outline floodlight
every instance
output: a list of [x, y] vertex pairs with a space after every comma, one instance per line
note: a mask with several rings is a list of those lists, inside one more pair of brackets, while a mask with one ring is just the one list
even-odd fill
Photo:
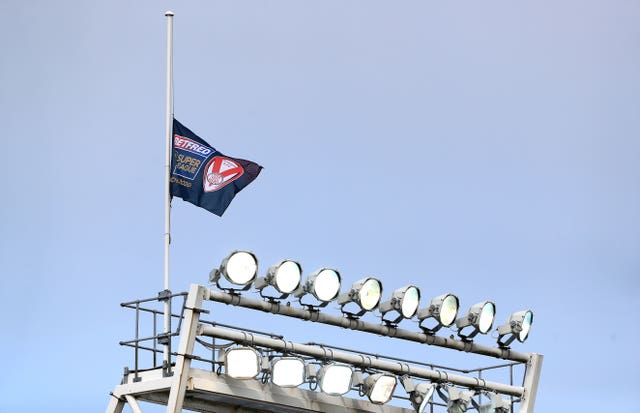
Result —
[[442, 398], [447, 401], [447, 413], [461, 413], [466, 412], [474, 394], [474, 391], [465, 391], [458, 389], [454, 387], [446, 387], [447, 394], [445, 396], [439, 389], [438, 391]]
[[221, 275], [229, 282], [235, 285], [242, 286], [241, 290], [247, 290], [257, 275], [258, 263], [256, 256], [251, 252], [237, 250], [228, 255], [222, 262], [219, 269], [215, 269], [210, 272], [210, 282], [215, 283], [220, 289], [233, 290], [233, 288], [222, 288], [219, 283]]
[[260, 373], [261, 357], [256, 349], [249, 347], [233, 347], [222, 353], [219, 358], [219, 363], [224, 365], [226, 374], [235, 379], [249, 379], [254, 378]]
[[416, 386], [412, 379], [407, 376], [401, 378], [402, 384], [405, 390], [409, 395], [410, 402], [417, 413], [422, 413], [426, 412], [428, 404], [432, 398], [437, 386], [436, 384], [430, 383], [420, 383]]
[[317, 300], [322, 303], [318, 307], [323, 307], [338, 296], [341, 284], [341, 278], [339, 272], [333, 269], [327, 268], [321, 268], [310, 275], [304, 283], [295, 291], [294, 296], [300, 299], [307, 294], [311, 294]]
[[495, 304], [490, 301], [485, 301], [476, 304], [471, 307], [466, 315], [456, 320], [456, 325], [458, 328], [458, 335], [464, 340], [471, 340], [478, 333], [487, 334], [491, 329], [495, 316]]
[[392, 398], [397, 382], [397, 380], [395, 376], [388, 374], [378, 373], [370, 375], [364, 380], [363, 387], [363, 391], [372, 403], [377, 404], [383, 404], [388, 402]]
[[[262, 296], [268, 298], [276, 298], [283, 299], [299, 287], [301, 278], [302, 270], [300, 264], [295, 261], [289, 260], [284, 260], [279, 263], [269, 268], [266, 275], [257, 279], [254, 284], [254, 287], [259, 290]], [[263, 290], [268, 286], [272, 286], [282, 295], [278, 297], [270, 297], [263, 295]]]
[[[443, 327], [450, 327], [455, 321], [458, 313], [459, 305], [459, 301], [456, 295], [454, 295], [449, 293], [433, 298], [430, 302], [428, 306], [418, 311], [417, 316], [420, 323], [419, 326], [426, 334], [434, 334]], [[435, 319], [435, 326], [433, 322], [429, 325], [426, 324], [432, 319]]]
[[519, 342], [524, 342], [528, 337], [533, 320], [533, 314], [531, 310], [527, 310], [523, 311], [517, 312], [510, 316], [506, 324], [498, 327], [498, 343], [500, 347], [506, 347], [517, 338]]
[[279, 357], [281, 358], [274, 359], [271, 364], [271, 381], [275, 384], [281, 387], [296, 387], [302, 384], [305, 380], [306, 372], [305, 363], [301, 358], [293, 357]]
[[[392, 324], [396, 324], [404, 318], [409, 319], [415, 315], [419, 306], [420, 296], [420, 292], [418, 288], [410, 285], [394, 290], [389, 300], [384, 302], [379, 305], [379, 309], [382, 314], [382, 319]], [[393, 310], [399, 314], [397, 318], [393, 320], [386, 320], [384, 315]]]
[[[342, 312], [347, 315], [358, 317], [363, 315], [368, 311], [373, 311], [379, 304], [382, 294], [382, 285], [380, 281], [371, 277], [366, 277], [356, 282], [351, 286], [349, 291], [338, 296], [338, 303], [341, 307]], [[345, 311], [344, 306], [351, 302], [357, 304], [362, 310], [356, 313]]]
[[317, 374], [319, 387], [324, 393], [337, 396], [345, 394], [352, 388], [354, 372], [352, 367], [348, 365], [336, 363], [331, 363], [322, 366]]
[[490, 409], [489, 411], [493, 413], [509, 413], [511, 409], [511, 404], [510, 400], [503, 398], [497, 394], [493, 394], [490, 396], [491, 400]]

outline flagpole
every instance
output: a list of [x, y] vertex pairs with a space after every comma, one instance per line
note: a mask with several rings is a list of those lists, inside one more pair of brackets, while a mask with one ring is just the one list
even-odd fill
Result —
[[[164, 13], [167, 18], [167, 59], [166, 63], [167, 67], [166, 78], [166, 137], [165, 160], [165, 220], [164, 243], [164, 289], [166, 293], [170, 290], [169, 277], [169, 248], [171, 239], [170, 232], [170, 214], [171, 202], [170, 189], [172, 134], [173, 123], [172, 104], [172, 92], [173, 70], [172, 62], [173, 44], [173, 20], [174, 12], [168, 11]], [[166, 299], [164, 303], [164, 333], [169, 335], [171, 320], [170, 299]], [[163, 360], [165, 364], [165, 368], [170, 369], [170, 348], [169, 344], [164, 344], [163, 355]]]

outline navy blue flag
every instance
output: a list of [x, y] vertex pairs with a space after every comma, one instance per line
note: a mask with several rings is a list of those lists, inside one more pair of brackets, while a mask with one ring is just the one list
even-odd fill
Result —
[[254, 180], [260, 173], [262, 166], [247, 160], [228, 157], [218, 151], [175, 119], [173, 119], [173, 138], [170, 185], [170, 194], [207, 210], [219, 216], [223, 214], [237, 193]]

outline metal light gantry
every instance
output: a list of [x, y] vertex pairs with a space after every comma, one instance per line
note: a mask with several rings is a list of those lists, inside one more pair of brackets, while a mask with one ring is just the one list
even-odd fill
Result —
[[[114, 390], [106, 413], [120, 413], [127, 402], [135, 413], [142, 412], [136, 400], [166, 404], [168, 413], [180, 412], [183, 408], [205, 412], [245, 412], [262, 411], [285, 412], [352, 412], [407, 413], [415, 411], [390, 405], [377, 405], [364, 400], [336, 396], [295, 388], [281, 388], [271, 383], [262, 383], [256, 380], [238, 380], [190, 366], [193, 360], [202, 360], [194, 352], [196, 341], [204, 337], [211, 337], [247, 345], [260, 346], [271, 350], [348, 363], [356, 367], [364, 367], [401, 376], [408, 376], [438, 383], [443, 382], [476, 390], [500, 394], [517, 398], [520, 413], [532, 413], [543, 356], [538, 354], [516, 352], [507, 348], [491, 347], [467, 341], [462, 341], [406, 330], [390, 325], [372, 323], [353, 318], [322, 313], [315, 309], [303, 309], [245, 297], [238, 294], [216, 291], [200, 285], [192, 285], [188, 294], [177, 294], [184, 297], [182, 314], [173, 315], [179, 319], [178, 331], [169, 335], [159, 334], [120, 343], [136, 348], [136, 365], [134, 371], [126, 370], [123, 382]], [[276, 336], [269, 337], [249, 330], [238, 331], [201, 320], [199, 315], [209, 312], [202, 307], [206, 300], [324, 324], [492, 357], [527, 365], [522, 386], [493, 382], [474, 377], [421, 367], [402, 362], [380, 360], [373, 357], [358, 355], [314, 345], [295, 343]], [[156, 367], [155, 356], [157, 349], [140, 345], [146, 340], [158, 341], [165, 340], [171, 341], [171, 336], [179, 337], [178, 351], [173, 354], [176, 362]], [[143, 370], [138, 365], [138, 349], [153, 351], [155, 368]], [[140, 310], [142, 301], [123, 305]], [[165, 301], [168, 297], [157, 297], [158, 301]]]

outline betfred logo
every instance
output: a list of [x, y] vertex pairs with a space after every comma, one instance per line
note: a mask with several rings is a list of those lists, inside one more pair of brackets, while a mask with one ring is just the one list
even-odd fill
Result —
[[207, 163], [204, 171], [203, 182], [204, 192], [213, 192], [218, 190], [229, 184], [243, 175], [244, 171], [243, 167], [236, 161], [225, 157], [215, 156]]
[[197, 154], [201, 155], [205, 157], [212, 153], [212, 149], [206, 146], [200, 144], [186, 137], [175, 134], [174, 137], [174, 148], [181, 149]]

